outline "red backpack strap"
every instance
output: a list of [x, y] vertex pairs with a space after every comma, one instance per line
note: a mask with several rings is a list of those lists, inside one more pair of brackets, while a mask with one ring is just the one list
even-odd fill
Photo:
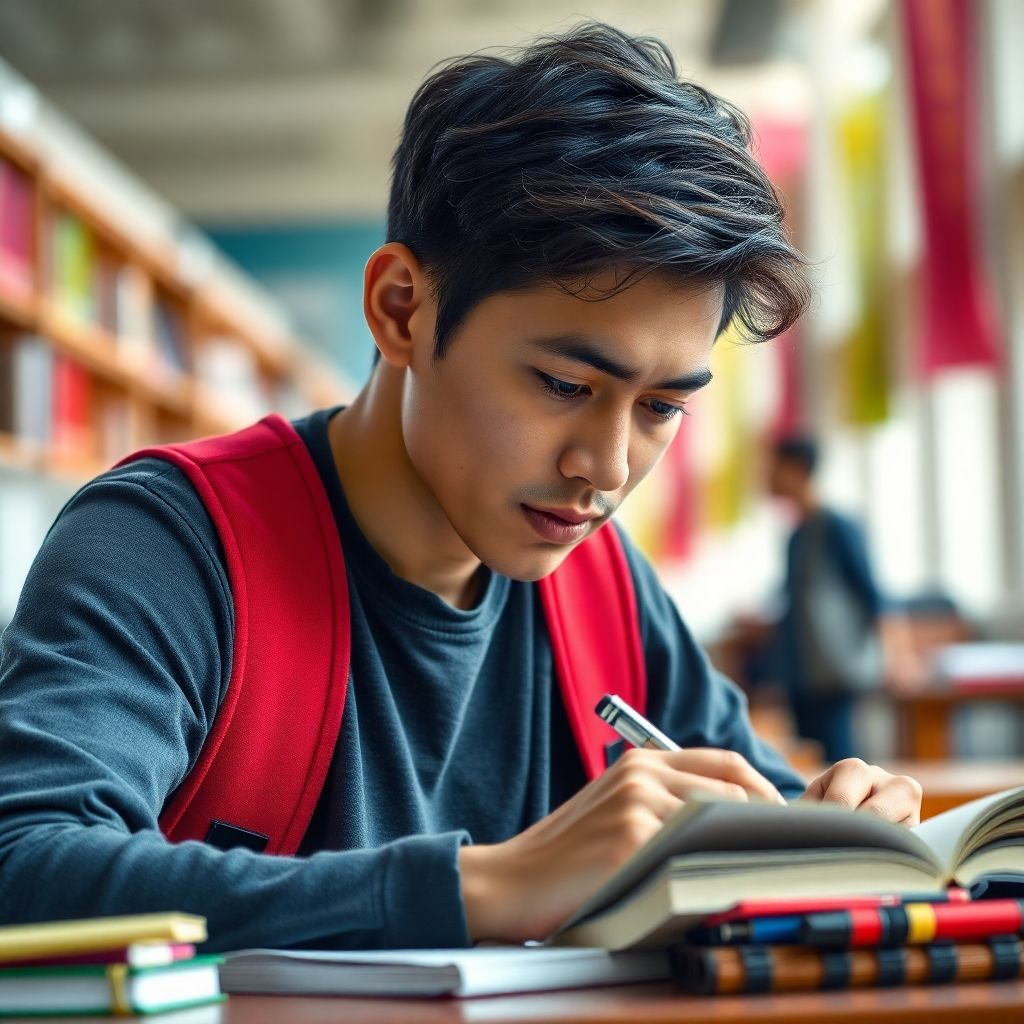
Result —
[[324, 784], [340, 729], [348, 682], [351, 638], [346, 570], [333, 513], [309, 451], [290, 423], [274, 413], [253, 426], [234, 434], [137, 452], [123, 462], [154, 456], [171, 462], [187, 474], [211, 516], [223, 546], [234, 605], [234, 649], [228, 690], [195, 766], [171, 797], [160, 818], [161, 829], [173, 841], [208, 838], [214, 821], [254, 833], [267, 837], [267, 853], [293, 854], [300, 846]]
[[646, 709], [646, 674], [632, 574], [617, 529], [609, 523], [573, 550], [559, 568], [538, 583], [552, 644], [556, 670], [567, 714], [588, 778], [593, 779], [605, 769], [605, 747], [619, 737], [594, 711], [598, 701], [607, 693], [617, 694], [642, 714]]

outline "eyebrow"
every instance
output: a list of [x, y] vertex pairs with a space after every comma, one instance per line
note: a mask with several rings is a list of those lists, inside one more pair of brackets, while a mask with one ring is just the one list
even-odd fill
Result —
[[[552, 354], [589, 366], [626, 383], [636, 383], [641, 377], [640, 371], [609, 357], [586, 335], [566, 334], [534, 339], [532, 344]], [[686, 392], [694, 392], [708, 385], [714, 377], [707, 366], [692, 373], [653, 384], [654, 390], [670, 390]]]

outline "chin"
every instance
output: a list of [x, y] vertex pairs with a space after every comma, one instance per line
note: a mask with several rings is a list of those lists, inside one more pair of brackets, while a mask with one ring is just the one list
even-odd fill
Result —
[[534, 582], [549, 575], [559, 567], [572, 549], [568, 547], [550, 551], [490, 552], [478, 552], [477, 557], [493, 571], [519, 582]]

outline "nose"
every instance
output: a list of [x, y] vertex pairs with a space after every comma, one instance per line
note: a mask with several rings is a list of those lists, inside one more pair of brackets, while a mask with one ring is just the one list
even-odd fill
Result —
[[580, 426], [580, 430], [564, 448], [559, 461], [559, 471], [568, 479], [584, 479], [597, 490], [608, 492], [618, 491], [629, 479], [629, 446], [632, 411], [620, 414], [605, 412], [597, 413]]

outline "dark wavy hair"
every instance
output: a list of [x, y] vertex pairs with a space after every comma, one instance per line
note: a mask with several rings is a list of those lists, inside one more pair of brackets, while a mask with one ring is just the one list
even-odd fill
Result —
[[725, 286], [721, 331], [733, 320], [748, 339], [762, 341], [782, 333], [801, 315], [810, 297], [805, 261], [785, 237], [781, 199], [749, 150], [752, 129], [743, 112], [695, 83], [680, 81], [669, 49], [657, 39], [632, 36], [603, 23], [585, 22], [564, 34], [544, 37], [508, 56], [477, 54], [448, 61], [424, 81], [411, 101], [394, 159], [387, 223], [388, 240], [406, 244], [424, 268], [438, 305], [435, 357], [442, 358], [457, 327], [476, 304], [493, 294], [550, 282], [576, 295], [593, 298], [594, 276], [613, 270], [615, 284], [595, 296], [606, 299], [651, 272]]
[[818, 444], [812, 437], [801, 435], [788, 435], [780, 438], [776, 441], [774, 447], [775, 455], [778, 460], [788, 462], [796, 465], [808, 476], [813, 476], [818, 466], [820, 455], [820, 449]]

